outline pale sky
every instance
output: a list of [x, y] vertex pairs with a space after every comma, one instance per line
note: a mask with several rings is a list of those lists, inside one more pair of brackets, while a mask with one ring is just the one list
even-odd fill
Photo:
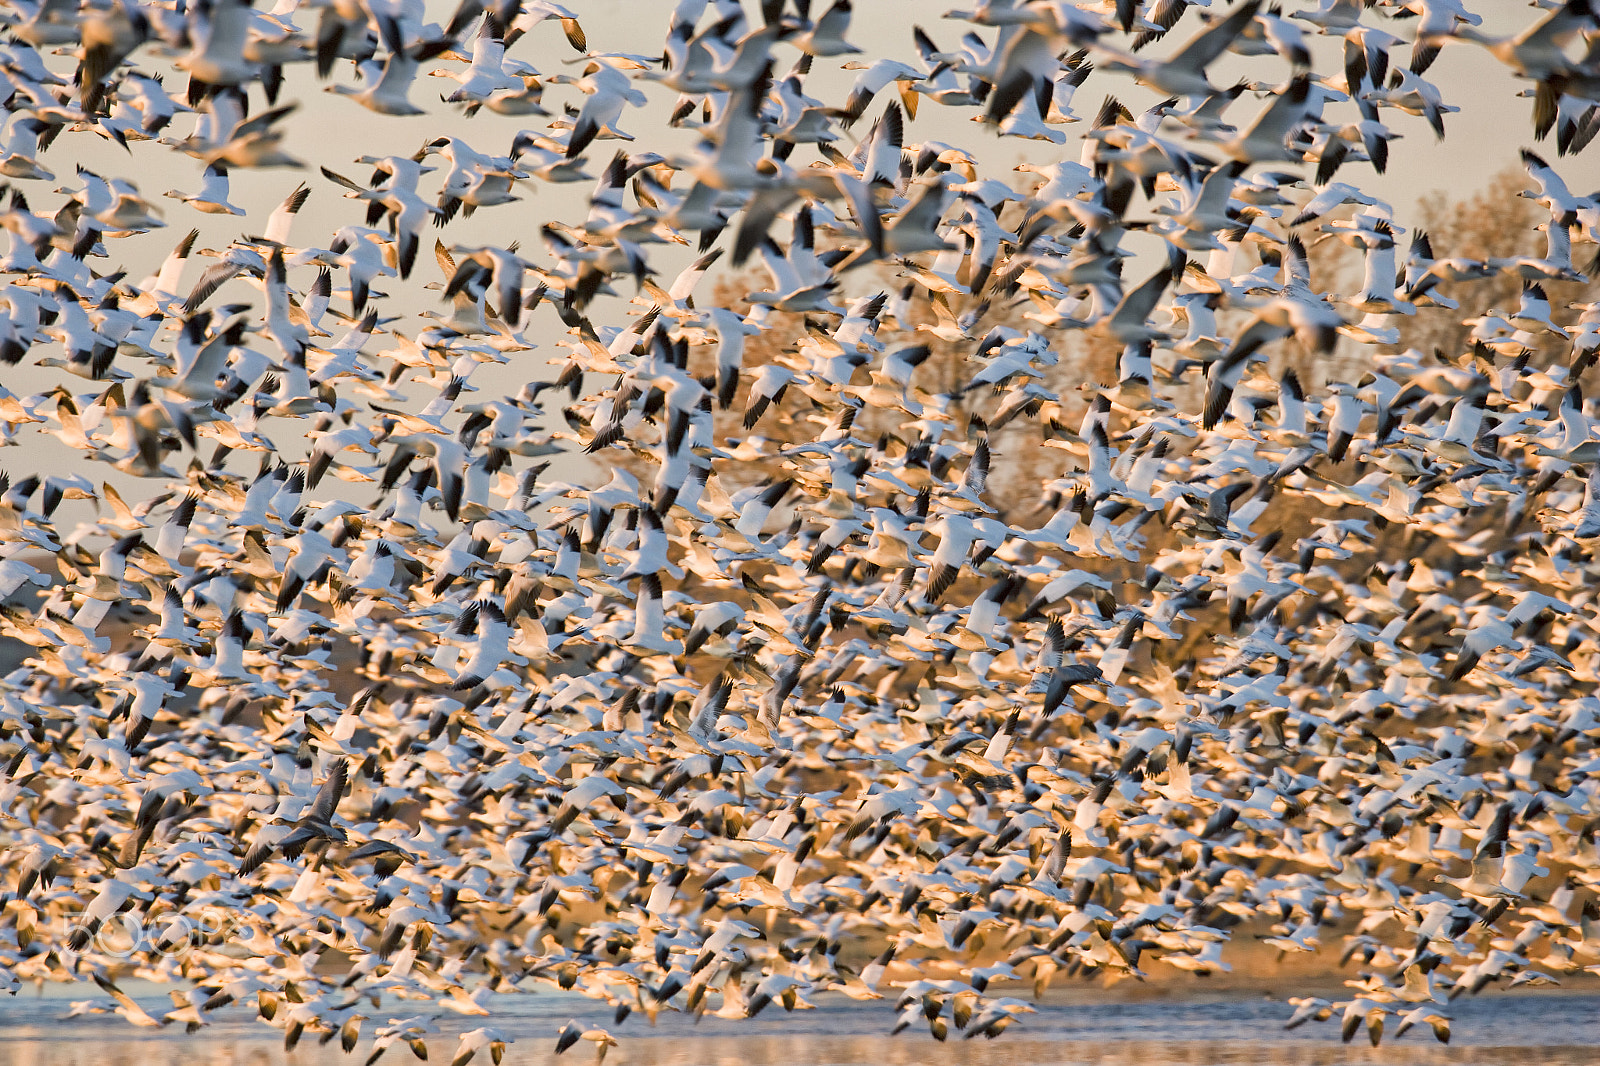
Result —
[[[411, 98], [431, 113], [410, 118], [374, 115], [352, 100], [325, 92], [308, 65], [290, 69], [280, 101], [298, 101], [302, 109], [288, 120], [288, 149], [311, 165], [305, 170], [234, 171], [234, 201], [265, 213], [302, 179], [314, 192], [295, 229], [296, 241], [317, 242], [354, 216], [341, 191], [314, 169], [321, 163], [364, 183], [368, 171], [352, 162], [359, 155], [410, 154], [431, 138], [450, 132], [482, 151], [506, 152], [517, 131], [551, 121], [537, 116], [510, 118], [483, 111], [469, 119], [437, 97], [455, 87], [448, 79], [419, 77]], [[1528, 128], [1532, 101], [1516, 96], [1526, 85], [1476, 46], [1447, 47], [1427, 75], [1460, 112], [1446, 117], [1447, 140], [1437, 141], [1424, 119], [1385, 108], [1380, 118], [1402, 138], [1392, 144], [1389, 173], [1380, 177], [1365, 163], [1348, 164], [1337, 177], [1389, 201], [1403, 222], [1420, 197], [1437, 188], [1456, 196], [1471, 195], [1506, 165], [1517, 165], [1519, 147], [1535, 146]], [[118, 253], [135, 277], [157, 266], [175, 240], [192, 225], [201, 228], [201, 247], [217, 247], [250, 228], [241, 219], [201, 214], [174, 200], [156, 200], [167, 188], [198, 189], [199, 162], [154, 143], [135, 143], [132, 157], [110, 142], [76, 133], [62, 137], [42, 161], [70, 186], [74, 162], [130, 177], [165, 210], [169, 229], [119, 243]], [[1078, 91], [1073, 108], [1086, 121], [1058, 127], [1068, 138], [1064, 145], [999, 137], [972, 118], [977, 108], [946, 108], [926, 102], [905, 129], [908, 144], [931, 139], [966, 147], [1002, 179], [1017, 162], [1079, 158], [1081, 133], [1106, 93], [1114, 94], [1137, 113], [1159, 99], [1122, 74], [1095, 72]], [[590, 187], [583, 182], [560, 187], [532, 180], [521, 185], [525, 204], [485, 210], [442, 231], [447, 244], [506, 243], [517, 235], [532, 239], [546, 218], [581, 221]], [[920, 23], [941, 47], [953, 49], [970, 24], [940, 17], [941, 5], [907, 0], [859, 0], [849, 35], [868, 60], [884, 56], [918, 62], [909, 27]], [[573, 0], [592, 49], [659, 55], [672, 5], [634, 0]], [[693, 131], [670, 129], [665, 121], [676, 94], [662, 86], [645, 84], [650, 106], [625, 111], [621, 126], [638, 140], [598, 142], [588, 150], [596, 174], [613, 150], [687, 152], [696, 143]], [[510, 52], [548, 75], [582, 73], [556, 22], [540, 24]], [[1280, 58], [1227, 56], [1213, 66], [1212, 82], [1222, 85], [1239, 76], [1265, 82], [1285, 80], [1289, 68]], [[806, 88], [818, 100], [841, 103], [857, 73], [840, 67], [853, 57], [817, 59]], [[1509, 32], [1540, 14], [1528, 5], [1476, 2], [1488, 32]], [[1600, 183], [1600, 163], [1593, 154], [1558, 161], [1551, 141], [1543, 150], [1576, 190]], [[1318, 54], [1313, 69], [1331, 74], [1341, 70], [1341, 39], [1311, 37]], [[836, 145], [847, 153], [894, 94], [888, 90]], [[1199, 27], [1192, 9], [1178, 29], [1145, 52], [1156, 56], [1171, 51]], [[551, 85], [545, 90], [545, 106], [556, 113], [565, 101], [581, 102], [583, 95], [571, 86]], [[1247, 94], [1228, 113], [1235, 122], [1260, 110], [1265, 104]], [[328, 83], [358, 85], [351, 64], [341, 63]], [[1387, 22], [1373, 12], [1367, 21], [1405, 36], [1409, 22]], [[781, 74], [798, 53], [780, 44], [775, 50]], [[1328, 117], [1360, 118], [1351, 104], [1329, 106]], [[22, 183], [33, 199], [57, 203], [60, 199], [37, 196], [44, 183]], [[451, 5], [429, 3], [430, 14], [444, 21]], [[802, 164], [816, 157], [803, 145], [792, 158]], [[181, 115], [172, 126], [182, 137], [190, 120]], [[253, 106], [264, 106], [259, 87], [252, 91]], [[306, 13], [299, 22], [314, 27], [314, 16]]]
[[[247, 218], [207, 215], [159, 195], [169, 189], [199, 190], [200, 163], [154, 142], [135, 143], [131, 156], [113, 143], [85, 133], [64, 134], [40, 161], [56, 173], [56, 182], [20, 182], [35, 210], [59, 207], [58, 185], [76, 189], [75, 163], [134, 180], [165, 213], [168, 228], [108, 243], [114, 259], [90, 264], [101, 273], [121, 266], [134, 282], [155, 270], [172, 246], [191, 226], [201, 229], [197, 248], [220, 248], [241, 234], [261, 232], [267, 213], [301, 180], [314, 190], [294, 229], [292, 244], [325, 246], [335, 228], [361, 220], [361, 209], [315, 169], [321, 163], [364, 184], [370, 171], [352, 161], [359, 155], [411, 154], [429, 139], [450, 132], [481, 150], [505, 153], [517, 131], [551, 121], [537, 116], [513, 119], [483, 111], [470, 119], [438, 99], [455, 85], [445, 78], [419, 77], [411, 99], [431, 113], [411, 119], [374, 115], [352, 100], [325, 92], [308, 64], [290, 70], [280, 101], [298, 100], [302, 109], [288, 120], [288, 149], [310, 165], [304, 170], [233, 171], [232, 199], [252, 211]], [[1460, 112], [1446, 117], [1447, 140], [1438, 143], [1424, 119], [1386, 108], [1380, 117], [1403, 138], [1392, 144], [1389, 174], [1380, 177], [1365, 163], [1348, 164], [1337, 177], [1391, 202], [1400, 225], [1408, 225], [1418, 199], [1436, 188], [1455, 196], [1471, 195], [1531, 144], [1530, 101], [1517, 95], [1524, 85], [1478, 47], [1464, 44], [1447, 48], [1427, 75]], [[1108, 91], [1138, 113], [1158, 99], [1121, 74], [1095, 72], [1078, 91], [1073, 108], [1085, 121], [1062, 127], [1065, 145], [1000, 137], [971, 118], [978, 110], [924, 104], [905, 130], [908, 144], [937, 139], [973, 150], [990, 175], [1011, 180], [1014, 164], [1080, 157], [1081, 133]], [[534, 180], [521, 185], [522, 203], [486, 209], [439, 232], [447, 244], [469, 246], [522, 240], [523, 254], [543, 262], [537, 229], [547, 219], [582, 222], [590, 183], [555, 186]], [[920, 23], [942, 48], [954, 49], [969, 23], [941, 18], [942, 7], [912, 0], [858, 0], [850, 36], [869, 60], [884, 56], [918, 62], [910, 27]], [[571, 0], [594, 50], [659, 54], [672, 6], [635, 0]], [[597, 175], [614, 150], [688, 152], [697, 140], [693, 131], [669, 129], [666, 119], [676, 94], [661, 85], [645, 85], [650, 106], [626, 111], [620, 123], [637, 141], [599, 141], [589, 149], [590, 171]], [[551, 339], [506, 367], [485, 367], [472, 381], [485, 393], [517, 390], [523, 382], [552, 375], [546, 360], [564, 361], [559, 322], [547, 311], [539, 312]], [[428, 239], [410, 285], [379, 285], [393, 296], [382, 309], [410, 336], [419, 328], [417, 310], [446, 310], [441, 298], [420, 286], [438, 279]], [[510, 52], [545, 73], [582, 74], [556, 21], [538, 26]], [[52, 443], [41, 450], [27, 432], [28, 448], [0, 458], [16, 472], [36, 464], [46, 472], [83, 471], [97, 480], [112, 471]], [[1212, 82], [1223, 86], [1238, 77], [1274, 83], [1288, 77], [1287, 63], [1275, 56], [1229, 56], [1213, 65]], [[840, 68], [848, 56], [817, 60], [806, 85], [810, 96], [841, 104], [857, 73]], [[1478, 1], [1487, 33], [1510, 33], [1541, 14], [1527, 5]], [[1558, 161], [1552, 141], [1542, 149], [1577, 191], [1600, 185], [1600, 155]], [[61, 371], [26, 366], [7, 370], [7, 386], [17, 394], [43, 390], [61, 380]], [[1341, 39], [1317, 37], [1315, 70], [1336, 74], [1341, 68]], [[667, 283], [689, 256], [679, 249], [651, 246], [652, 260]], [[602, 300], [591, 310], [597, 325], [616, 324], [640, 309]], [[847, 152], [894, 95], [890, 89], [836, 146]], [[1198, 29], [1193, 11], [1173, 34], [1146, 52], [1166, 55]], [[552, 113], [583, 98], [572, 86], [550, 85], [543, 102]], [[237, 281], [210, 300], [261, 302], [259, 291]], [[1239, 124], [1266, 105], [1248, 94], [1228, 113]], [[775, 49], [778, 73], [786, 72], [798, 53], [783, 44]], [[342, 62], [328, 83], [357, 84], [352, 65]], [[1373, 12], [1366, 21], [1405, 36], [1410, 23], [1390, 23]], [[266, 431], [284, 445], [297, 428], [280, 422]], [[1326, 117], [1359, 118], [1349, 103], [1330, 105]], [[185, 137], [193, 120], [179, 115], [167, 133]], [[429, 3], [430, 16], [444, 22], [454, 5]], [[813, 148], [802, 145], [791, 160], [801, 166], [815, 157]], [[95, 383], [68, 378], [74, 392], [99, 391]], [[304, 288], [315, 275], [304, 267], [290, 282]], [[419, 384], [408, 391], [423, 403], [433, 390]], [[70, 75], [70, 61], [52, 56], [52, 68]], [[316, 15], [306, 11], [298, 23], [314, 33]], [[184, 280], [192, 284], [204, 261], [192, 261]], [[142, 375], [149, 372], [125, 356], [118, 363]], [[1138, 198], [1130, 215], [1144, 217], [1149, 207]], [[436, 190], [437, 175], [423, 179], [425, 196]], [[264, 106], [258, 86], [251, 91], [253, 107]], [[181, 93], [181, 76], [168, 79], [175, 94]], [[147, 56], [140, 57], [144, 69], [161, 69]], [[385, 348], [381, 339], [368, 344], [369, 353]], [[40, 344], [28, 364], [49, 349]]]

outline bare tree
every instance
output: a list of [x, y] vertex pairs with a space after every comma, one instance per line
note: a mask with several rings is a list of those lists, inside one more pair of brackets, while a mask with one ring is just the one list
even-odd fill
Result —
[[[1522, 194], [1529, 182], [1523, 168], [1514, 165], [1501, 171], [1479, 193], [1456, 200], [1440, 189], [1418, 201], [1418, 231], [1429, 235], [1435, 259], [1464, 258], [1485, 261], [1544, 255], [1546, 243], [1544, 228], [1550, 213]], [[1471, 347], [1472, 326], [1459, 310], [1438, 306], [1418, 308], [1416, 315], [1400, 320], [1401, 348], [1416, 348], [1428, 354], [1436, 350], [1453, 358]], [[1510, 314], [1517, 310], [1526, 280], [1512, 272], [1501, 271], [1480, 280], [1441, 284], [1437, 291], [1465, 307]], [[1540, 282], [1551, 304], [1552, 320], [1567, 325], [1578, 317], [1569, 304], [1594, 299], [1599, 290], [1593, 280], [1585, 282]]]

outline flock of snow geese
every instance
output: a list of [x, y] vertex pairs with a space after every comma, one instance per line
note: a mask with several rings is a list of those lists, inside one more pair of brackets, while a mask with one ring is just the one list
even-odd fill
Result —
[[[814, 12], [808, 0], [679, 0], [659, 55], [592, 52], [576, 14], [544, 0], [464, 0], [433, 23], [420, 0], [5, 0], [1, 362], [59, 382], [38, 395], [0, 390], [5, 443], [19, 446], [0, 496], [0, 627], [27, 655], [0, 683], [4, 983], [96, 980], [107, 996], [77, 1006], [196, 1030], [227, 1004], [250, 1004], [294, 1046], [307, 1035], [376, 1057], [398, 1042], [423, 1058], [440, 1009], [487, 1015], [498, 994], [555, 986], [634, 1012], [751, 1017], [834, 993], [896, 1003], [896, 1027], [995, 1037], [1056, 980], [1228, 971], [1231, 945], [1354, 965], [1345, 999], [1296, 998], [1286, 1024], [1339, 1018], [1345, 1039], [1427, 1025], [1444, 1040], [1456, 996], [1600, 970], [1599, 433], [1581, 380], [1600, 354], [1600, 303], [1562, 304], [1600, 243], [1600, 196], [1574, 193], [1558, 165], [1600, 131], [1600, 22], [1590, 0], [1535, 3], [1523, 33], [1497, 38], [1458, 0], [1322, 0], [1287, 12], [1257, 0], [982, 0], [917, 28], [908, 60], [856, 58], [850, 0]], [[1526, 80], [1535, 125], [1522, 152], [1545, 255], [1435, 259], [1429, 238], [1349, 180], [1385, 166], [1399, 127], [1426, 147], [1454, 110], [1425, 75], [1445, 48]], [[411, 116], [432, 63], [451, 131], [407, 155], [361, 157], [369, 185], [322, 167], [266, 215], [230, 201], [230, 171], [290, 166], [294, 77], [330, 79], [340, 113]], [[207, 253], [188, 236], [146, 280], [117, 266], [118, 239], [173, 224], [129, 179], [64, 166], [63, 132], [141, 159], [191, 157], [196, 176], [163, 212], [240, 216], [241, 238]], [[1400, 348], [1408, 317], [1457, 305], [1472, 333], [1458, 350]], [[1360, 252], [1364, 277], [1354, 295], [1316, 288], [1310, 249], [1331, 238]], [[964, 109], [979, 147], [913, 140], [919, 106]], [[1058, 161], [984, 173], [997, 135], [1063, 144]], [[689, 151], [653, 152], [634, 111], [664, 92]], [[578, 181], [594, 189], [581, 223], [541, 217], [533, 189]], [[552, 74], [513, 57], [520, 39], [562, 31], [576, 61]], [[501, 153], [471, 140], [480, 110], [534, 122]], [[171, 1012], [150, 1015], [116, 983], [129, 975], [177, 984]], [[481, 210], [528, 245], [466, 246], [451, 235]], [[82, 454], [72, 473], [22, 475], [45, 435]], [[336, 233], [305, 234], [307, 198], [357, 201]], [[860, 72], [842, 105], [807, 95], [817, 65]], [[1476, 282], [1521, 279], [1516, 308], [1473, 304]], [[1169, 98], [1136, 116], [1113, 95], [1128, 79]], [[463, 1035], [454, 1066], [508, 1042], [488, 1026]], [[719, 298], [744, 264], [764, 264], [770, 287]], [[531, 382], [516, 395], [479, 391], [486, 366]], [[571, 1025], [556, 1040], [606, 1053], [612, 1034]], [[1075, 114], [1092, 75], [1109, 95], [1092, 118]], [[431, 276], [429, 303], [385, 295]], [[1313, 51], [1343, 55], [1336, 74], [1313, 73]], [[1081, 368], [1110, 351], [1104, 383]]]

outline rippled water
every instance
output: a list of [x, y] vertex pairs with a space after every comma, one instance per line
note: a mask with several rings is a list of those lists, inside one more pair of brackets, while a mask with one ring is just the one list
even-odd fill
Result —
[[[1439, 1046], [1425, 1026], [1379, 1048], [1340, 1044], [1334, 1022], [1283, 1032], [1286, 1005], [1257, 997], [1120, 1002], [1067, 1000], [1044, 1004], [998, 1040], [935, 1042], [924, 1030], [888, 1037], [894, 1014], [890, 1003], [842, 1004], [788, 1014], [773, 1006], [756, 1021], [693, 1020], [663, 1013], [654, 1027], [640, 1014], [614, 1026], [607, 1012], [582, 997], [541, 994], [506, 998], [491, 1022], [516, 1041], [507, 1051], [505, 1066], [562, 1062], [563, 1066], [592, 1066], [593, 1046], [584, 1042], [557, 1060], [553, 1036], [568, 1019], [608, 1028], [622, 1042], [606, 1056], [607, 1066], [889, 1066], [1105, 1064], [1109, 1066], [1331, 1066], [1338, 1063], [1429, 1064], [1585, 1064], [1600, 1061], [1600, 995], [1491, 995], [1453, 1003], [1453, 1043]], [[390, 1018], [405, 1017], [404, 1005], [378, 1012], [364, 1025], [363, 1042], [350, 1057], [308, 1035], [293, 1053], [283, 1051], [281, 1034], [254, 1020], [252, 1009], [235, 1009], [215, 1014], [216, 1023], [192, 1037], [170, 1029], [137, 1029], [113, 1015], [66, 1017], [72, 1002], [98, 991], [88, 986], [0, 1000], [0, 1066], [357, 1066], [365, 1060], [372, 1032]], [[444, 1066], [455, 1054], [455, 1033], [486, 1023], [483, 1019], [447, 1018], [430, 1042], [430, 1064]], [[381, 1066], [417, 1066], [411, 1051], [401, 1045], [386, 1052]], [[146, 988], [136, 998], [155, 1015], [169, 1002], [159, 990]]]

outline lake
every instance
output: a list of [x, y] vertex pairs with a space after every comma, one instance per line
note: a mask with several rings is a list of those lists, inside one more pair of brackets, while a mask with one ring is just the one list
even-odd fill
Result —
[[[1584, 1064], [1600, 1061], [1600, 994], [1488, 994], [1451, 1003], [1453, 1043], [1440, 1046], [1424, 1025], [1393, 1041], [1393, 1018], [1382, 1048], [1370, 1048], [1363, 1031], [1349, 1047], [1340, 1043], [1335, 1021], [1284, 1032], [1287, 1005], [1257, 996], [1117, 999], [1055, 995], [998, 1039], [934, 1041], [922, 1027], [891, 1037], [893, 1001], [859, 1004], [844, 1001], [787, 1015], [775, 1005], [753, 1021], [693, 1020], [663, 1012], [653, 1027], [641, 1013], [612, 1025], [609, 1010], [579, 996], [540, 993], [509, 998], [489, 1019], [446, 1016], [429, 1042], [431, 1065], [449, 1064], [456, 1050], [456, 1033], [490, 1023], [517, 1041], [508, 1048], [503, 1066], [555, 1063], [593, 1066], [594, 1046], [583, 1041], [559, 1059], [554, 1054], [555, 1035], [568, 1020], [609, 1029], [621, 1042], [604, 1060], [610, 1066], [944, 1066], [1099, 1064], [1106, 1066], [1332, 1066], [1339, 1063], [1428, 1064]], [[409, 1016], [406, 1003], [388, 1004], [363, 1026], [363, 1043], [349, 1057], [309, 1033], [293, 1053], [284, 1053], [281, 1033], [255, 1020], [253, 1008], [217, 1011], [214, 1024], [191, 1037], [176, 1029], [139, 1029], [110, 1014], [64, 1018], [74, 1000], [103, 998], [92, 985], [24, 992], [0, 1001], [0, 1066], [360, 1066], [370, 1050], [372, 1033], [389, 1019]], [[160, 988], [126, 986], [151, 1013], [158, 1015], [169, 1002]], [[405, 1066], [418, 1062], [402, 1043], [384, 1053], [381, 1066]], [[472, 1065], [490, 1066], [486, 1051]]]

